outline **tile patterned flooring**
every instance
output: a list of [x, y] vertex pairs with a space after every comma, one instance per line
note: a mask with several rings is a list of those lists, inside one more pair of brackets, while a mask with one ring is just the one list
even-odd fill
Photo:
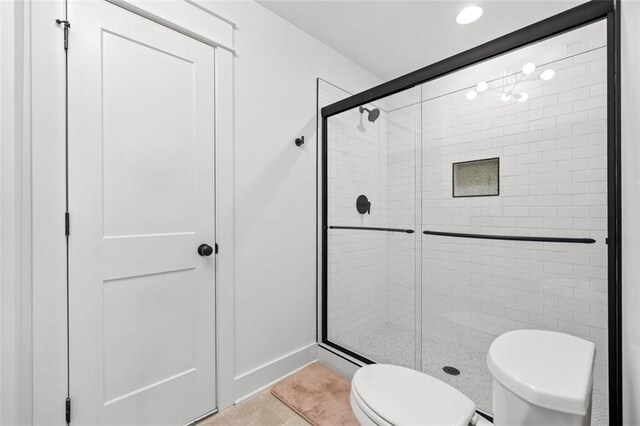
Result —
[[[456, 343], [433, 337], [424, 337], [423, 342], [423, 360], [422, 371], [447, 383], [458, 389], [474, 401], [479, 409], [488, 413], [492, 413], [492, 378], [485, 361], [486, 354]], [[377, 362], [387, 362], [412, 368], [416, 368], [415, 355], [414, 332], [406, 328], [388, 322], [385, 326], [368, 333], [358, 335], [349, 340], [350, 345], [346, 345], [347, 340], [343, 339], [338, 342], [355, 351], [366, 355]], [[608, 399], [606, 390], [595, 389], [592, 401], [592, 426], [608, 426]], [[441, 369], [445, 366], [453, 366], [460, 370], [461, 374], [457, 376], [448, 375]]]
[[269, 389], [236, 406], [233, 406], [198, 423], [197, 426], [309, 426], [309, 423], [274, 396]]

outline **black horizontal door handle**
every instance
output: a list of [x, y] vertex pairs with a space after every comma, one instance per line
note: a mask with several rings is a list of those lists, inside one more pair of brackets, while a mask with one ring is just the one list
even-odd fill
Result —
[[353, 226], [328, 226], [329, 229], [352, 230], [378, 231], [394, 232], [398, 232], [412, 234], [415, 230], [409, 229], [391, 228], [375, 227]]
[[435, 231], [425, 230], [422, 234], [429, 235], [463, 238], [483, 239], [494, 240], [518, 241], [539, 242], [565, 243], [588, 244], [596, 243], [596, 240], [591, 238], [581, 238], [559, 237], [546, 237], [524, 236], [502, 235], [475, 234], [467, 233], [459, 233]]

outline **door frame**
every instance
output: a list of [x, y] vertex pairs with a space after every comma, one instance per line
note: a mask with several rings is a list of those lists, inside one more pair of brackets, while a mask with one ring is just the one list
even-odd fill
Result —
[[[15, 105], [23, 113], [14, 119], [21, 132], [8, 145], [14, 149], [12, 177], [14, 205], [12, 220], [21, 227], [7, 242], [18, 250], [11, 260], [14, 266], [10, 271], [16, 278], [12, 283], [12, 299], [1, 298], [2, 306], [13, 304], [11, 336], [2, 331], [2, 372], [15, 371], [8, 387], [2, 389], [3, 421], [21, 424], [65, 424], [65, 402], [67, 395], [66, 253], [64, 230], [65, 190], [64, 121], [65, 117], [63, 32], [55, 19], [64, 19], [66, 1], [38, 2], [24, 0], [20, 2], [3, 2], [3, 23], [10, 19], [15, 23], [14, 38], [7, 40], [22, 48], [22, 57], [15, 56], [16, 84]], [[110, 0], [110, 2], [213, 47], [215, 58], [215, 157], [216, 239], [220, 249], [216, 262], [216, 340], [217, 362], [216, 370], [217, 408], [232, 405], [234, 398], [234, 350], [233, 337], [234, 305], [233, 300], [234, 262], [233, 63], [234, 59], [233, 36], [236, 24], [193, 0], [157, 2]], [[4, 356], [5, 348], [15, 344], [11, 359]], [[8, 280], [2, 279], [3, 295], [10, 293], [3, 290]], [[2, 252], [3, 267], [8, 259]], [[72, 41], [68, 53], [73, 54]]]
[[327, 263], [328, 245], [328, 177], [328, 142], [327, 125], [329, 117], [435, 79], [458, 70], [531, 44], [600, 20], [606, 20], [607, 42], [607, 157], [608, 203], [608, 310], [609, 388], [609, 424], [622, 424], [622, 352], [621, 277], [622, 273], [621, 232], [621, 173], [620, 54], [620, 0], [592, 0], [568, 10], [448, 58], [412, 72], [331, 104], [321, 109], [322, 142], [321, 155], [321, 207], [318, 213], [321, 217], [320, 242], [320, 270], [319, 283], [321, 298], [320, 320], [321, 324], [320, 343], [364, 364], [373, 364], [373, 360], [329, 340], [328, 333], [328, 267]]

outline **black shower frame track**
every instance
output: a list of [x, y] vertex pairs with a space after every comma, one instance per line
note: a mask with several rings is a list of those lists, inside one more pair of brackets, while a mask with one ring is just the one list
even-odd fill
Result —
[[608, 300], [609, 392], [609, 420], [612, 425], [622, 424], [622, 337], [621, 304], [621, 147], [620, 90], [620, 0], [592, 0], [583, 4], [458, 54], [339, 101], [321, 109], [322, 129], [322, 198], [321, 285], [322, 304], [321, 311], [321, 343], [365, 364], [372, 364], [374, 361], [329, 340], [327, 325], [327, 261], [328, 213], [327, 204], [328, 196], [327, 173], [328, 166], [327, 133], [327, 118], [361, 105], [366, 104], [492, 58], [601, 20], [606, 20], [607, 30], [607, 145], [608, 211]]

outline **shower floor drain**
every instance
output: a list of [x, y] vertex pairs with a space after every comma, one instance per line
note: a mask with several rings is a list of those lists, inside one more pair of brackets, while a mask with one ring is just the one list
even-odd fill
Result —
[[450, 366], [445, 366], [444, 368], [443, 366], [443, 371], [448, 374], [451, 375], [455, 376], [460, 375], [460, 370], [457, 369], [457, 368]]

